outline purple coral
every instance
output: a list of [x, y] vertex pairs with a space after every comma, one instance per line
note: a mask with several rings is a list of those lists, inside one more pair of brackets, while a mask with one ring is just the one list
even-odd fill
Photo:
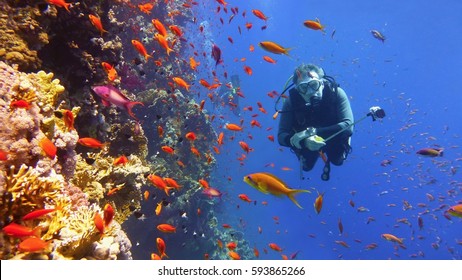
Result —
[[65, 182], [63, 186], [63, 191], [64, 195], [70, 198], [71, 202], [71, 210], [73, 211], [77, 211], [80, 207], [84, 206], [88, 207], [90, 204], [87, 198], [87, 195], [79, 188], [68, 182]]

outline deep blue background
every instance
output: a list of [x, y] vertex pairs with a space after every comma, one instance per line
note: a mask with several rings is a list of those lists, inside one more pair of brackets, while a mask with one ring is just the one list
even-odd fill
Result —
[[[229, 115], [224, 121], [235, 122], [244, 119], [244, 132], [236, 133], [234, 141], [227, 141], [226, 151], [219, 158], [218, 170], [214, 182], [227, 192], [222, 206], [227, 214], [221, 218], [222, 222], [244, 227], [246, 239], [260, 250], [260, 258], [281, 259], [280, 254], [270, 250], [267, 243], [274, 242], [283, 248], [286, 255], [301, 250], [296, 258], [305, 259], [408, 259], [412, 258], [441, 259], [461, 258], [462, 221], [454, 216], [451, 221], [443, 217], [444, 209], [461, 201], [460, 167], [461, 163], [460, 137], [462, 132], [460, 124], [462, 99], [459, 87], [462, 57], [460, 34], [462, 4], [457, 1], [352, 1], [230, 1], [228, 8], [238, 6], [240, 13], [246, 9], [246, 17], [237, 16], [227, 25], [230, 14], [215, 14], [216, 6], [212, 4], [209, 9], [213, 40], [223, 51], [224, 65], [217, 68], [217, 72], [239, 73], [241, 80], [241, 88], [246, 97], [240, 100], [241, 107], [253, 105], [254, 112], [243, 112], [240, 119]], [[281, 92], [286, 80], [300, 63], [316, 63], [337, 80], [350, 98], [355, 118], [362, 118], [371, 106], [379, 105], [386, 110], [387, 116], [382, 121], [372, 122], [369, 118], [356, 126], [352, 142], [353, 152], [342, 167], [333, 167], [330, 182], [320, 181], [322, 162], [318, 161], [314, 170], [305, 174], [309, 179], [299, 180], [298, 160], [289, 150], [269, 141], [267, 135], [277, 136], [277, 122], [272, 119], [275, 98], [268, 98], [267, 93], [274, 90]], [[312, 189], [312, 194], [300, 194], [297, 199], [305, 209], [299, 210], [290, 200], [262, 194], [242, 182], [243, 175], [263, 171], [270, 172], [278, 176], [294, 188]], [[289, 57], [271, 54], [258, 47], [258, 41], [271, 40], [291, 49]], [[424, 158], [416, 155], [416, 150], [439, 145], [445, 149], [443, 158]], [[325, 25], [326, 34], [303, 27], [303, 21], [317, 18]], [[382, 233], [390, 233], [403, 238], [406, 249], [398, 248], [380, 237]], [[250, 121], [257, 108], [257, 101], [261, 102], [268, 112], [255, 118], [264, 128], [250, 128]], [[243, 153], [238, 144], [242, 139], [254, 148], [241, 167], [237, 158]], [[323, 210], [318, 216], [312, 208], [317, 192], [325, 192]], [[251, 14], [251, 9], [261, 9], [269, 18], [266, 30], [259, 29], [266, 23]], [[242, 202], [237, 197], [241, 192], [258, 201], [257, 206]], [[370, 29], [380, 30], [386, 37], [385, 44], [371, 36]], [[275, 65], [262, 60], [262, 55], [269, 55], [278, 61]], [[340, 217], [344, 226], [344, 233], [340, 237], [337, 224]], [[423, 217], [424, 227], [421, 231], [417, 224], [419, 214]], [[254, 70], [250, 77], [243, 70], [245, 64]], [[393, 162], [385, 168], [379, 164], [387, 158]], [[364, 248], [372, 242], [379, 246], [372, 251]], [[413, 207], [404, 211], [402, 201], [408, 201]], [[370, 212], [357, 212], [359, 205], [368, 208]], [[334, 241], [345, 241], [351, 248], [345, 248]], [[249, 31], [243, 26], [248, 21], [254, 25]], [[435, 196], [435, 201], [428, 201], [426, 193]], [[254, 52], [248, 51], [250, 43], [256, 47]], [[291, 167], [293, 171], [282, 171], [281, 167]], [[399, 223], [398, 219], [408, 219], [409, 223]], [[355, 208], [349, 205], [349, 199], [354, 200]], [[246, 62], [235, 62], [236, 59], [246, 58]], [[232, 177], [231, 183], [226, 182], [227, 175]], [[279, 224], [275, 223], [273, 216], [279, 217]], [[268, 201], [268, 206], [261, 205], [260, 201]], [[219, 17], [224, 19], [224, 26], [219, 23]], [[227, 40], [228, 36], [233, 38], [233, 45]], [[258, 233], [257, 227], [262, 226], [262, 234]], [[269, 249], [268, 255], [263, 253], [263, 248]], [[242, 30], [242, 35], [237, 31], [238, 24]], [[275, 167], [264, 167], [273, 162]], [[367, 224], [369, 217], [376, 219]]]

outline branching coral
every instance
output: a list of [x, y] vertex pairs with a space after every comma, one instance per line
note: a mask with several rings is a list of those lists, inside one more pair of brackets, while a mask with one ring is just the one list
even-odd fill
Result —
[[67, 226], [61, 230], [61, 236], [62, 241], [59, 246], [53, 257], [56, 259], [64, 258], [69, 259], [117, 259], [117, 255], [121, 252], [119, 242], [123, 244], [122, 248], [123, 252], [122, 256], [126, 258], [132, 257], [128, 250], [131, 248], [130, 241], [124, 240], [120, 225], [114, 221], [106, 228], [103, 236], [95, 227], [94, 218], [96, 214], [100, 212], [99, 207], [93, 205], [89, 207], [83, 207], [78, 211], [71, 214], [67, 219]]
[[[138, 208], [141, 197], [141, 187], [145, 182], [144, 176], [150, 170], [137, 156], [133, 155], [129, 156], [129, 162], [121, 166], [113, 166], [114, 158], [107, 156], [101, 152], [97, 154], [93, 153], [87, 155], [94, 161], [90, 166], [83, 158], [79, 157], [74, 178], [72, 180], [73, 184], [83, 190], [88, 196], [90, 201], [95, 201], [102, 205], [107, 202], [112, 201], [118, 210], [117, 214], [115, 218], [118, 222], [123, 222], [131, 213], [128, 208], [129, 204]], [[108, 196], [107, 193], [115, 188], [119, 190], [112, 195]]]
[[45, 205], [54, 205], [61, 193], [61, 182], [57, 178], [41, 177], [33, 168], [22, 165], [15, 174], [15, 167], [11, 166], [9, 172], [1, 172], [4, 179], [4, 187], [2, 191], [3, 196], [8, 196], [10, 197], [9, 201], [2, 200], [0, 209], [2, 217], [10, 217], [17, 218], [22, 216], [35, 209], [41, 209], [45, 207]]

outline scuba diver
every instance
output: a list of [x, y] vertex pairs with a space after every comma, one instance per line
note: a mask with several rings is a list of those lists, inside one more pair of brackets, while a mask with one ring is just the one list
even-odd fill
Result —
[[[278, 141], [280, 145], [290, 147], [299, 159], [301, 168], [305, 171], [311, 171], [320, 155], [325, 165], [321, 178], [325, 181], [329, 180], [330, 163], [338, 166], [342, 165], [347, 156], [351, 152], [350, 141], [353, 131], [353, 115], [348, 98], [344, 90], [338, 86], [333, 78], [325, 75], [323, 69], [313, 64], [303, 64], [296, 68], [292, 79], [294, 87], [290, 89], [288, 98], [284, 101], [279, 124]], [[342, 131], [327, 143], [324, 139], [340, 131]]]
[[222, 105], [227, 104], [230, 106], [231, 110], [236, 116], [240, 116], [239, 99], [237, 93], [240, 89], [240, 80], [238, 75], [232, 75], [231, 77], [231, 81], [222, 86], [221, 87], [218, 94], [218, 102], [222, 102], [224, 104]]

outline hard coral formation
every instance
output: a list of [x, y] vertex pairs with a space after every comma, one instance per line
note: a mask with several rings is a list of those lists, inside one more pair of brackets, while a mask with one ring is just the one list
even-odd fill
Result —
[[[9, 153], [6, 161], [0, 161], [0, 192], [1, 198], [0, 202], [1, 228], [13, 222], [31, 228], [40, 229], [38, 237], [49, 244], [40, 252], [19, 252], [17, 245], [21, 241], [17, 238], [6, 236], [4, 231], [0, 235], [1, 259], [81, 259], [102, 259], [131, 258], [131, 244], [117, 221], [113, 221], [110, 226], [105, 229], [104, 236], [96, 229], [94, 219], [95, 213], [102, 212], [98, 205], [89, 201], [90, 196], [68, 182], [73, 177], [77, 160], [76, 146], [78, 135], [76, 131], [64, 125], [57, 112], [56, 103], [58, 96], [65, 91], [57, 79], [53, 79], [53, 74], [40, 71], [35, 74], [24, 74], [0, 61], [0, 121], [4, 124], [0, 129], [0, 149]], [[131, 165], [126, 168], [119, 168], [111, 173], [114, 179], [106, 178], [108, 187], [115, 181], [131, 180], [135, 189], [143, 178], [137, 180], [138, 175], [144, 172], [142, 168], [135, 172], [129, 167], [136, 168], [142, 162], [133, 156]], [[52, 212], [37, 220], [23, 221], [22, 217], [34, 210], [52, 209]], [[39, 144], [46, 136], [59, 151], [53, 157]], [[27, 100], [31, 104], [30, 108], [15, 108], [9, 105], [17, 100]], [[102, 168], [112, 165], [112, 158], [107, 158], [107, 165], [101, 164]], [[75, 107], [72, 111], [77, 115], [79, 110]], [[65, 107], [65, 103], [61, 103], [61, 110]]]
[[61, 237], [63, 241], [54, 253], [53, 258], [58, 259], [64, 258], [69, 259], [131, 259], [131, 254], [130, 252], [131, 244], [121, 229], [120, 224], [114, 221], [110, 225], [105, 231], [103, 235], [95, 229], [94, 218], [95, 214], [101, 212], [100, 208], [92, 204], [90, 207], [83, 207], [68, 217], [68, 227], [61, 229]]
[[[149, 167], [142, 162], [136, 155], [129, 156], [129, 162], [124, 165], [115, 166], [113, 163], [115, 159], [101, 152], [99, 153], [91, 153], [87, 155], [92, 160], [92, 164], [87, 163], [80, 155], [76, 168], [75, 175], [72, 180], [73, 184], [81, 189], [87, 194], [90, 201], [98, 202], [99, 205], [103, 205], [109, 201], [113, 202], [115, 207], [118, 210], [115, 219], [120, 222], [125, 221], [131, 213], [129, 206], [139, 207], [139, 203], [141, 199], [141, 187], [146, 181], [144, 175], [150, 171]], [[108, 193], [115, 189], [119, 189], [109, 196]]]
[[[73, 152], [79, 135], [74, 131], [61, 131], [55, 125], [54, 107], [57, 96], [63, 92], [64, 88], [59, 84], [59, 80], [53, 78], [53, 74], [40, 71], [35, 74], [26, 74], [0, 62], [0, 102], [0, 122], [8, 125], [0, 126], [0, 148], [9, 152], [8, 160], [0, 163], [0, 167], [12, 165], [19, 166], [23, 164], [40, 167], [42, 173], [50, 172], [53, 166], [66, 170], [73, 169], [75, 162], [71, 159], [76, 156]], [[44, 137], [51, 139], [62, 152], [59, 160], [49, 158], [43, 151], [39, 144]], [[14, 108], [10, 107], [11, 102], [29, 98], [34, 95], [30, 108]]]
[[32, 5], [12, 6], [17, 5], [19, 1], [11, 1], [1, 0], [0, 3], [0, 29], [0, 60], [5, 61], [9, 64], [17, 64], [22, 71], [33, 71], [40, 68], [42, 61], [39, 59], [37, 51], [49, 42], [49, 38], [47, 33], [38, 21], [41, 14], [38, 8]]
[[0, 190], [4, 197], [8, 198], [8, 203], [2, 202], [2, 206], [0, 209], [1, 218], [14, 220], [37, 208], [43, 208], [48, 204], [55, 204], [61, 191], [61, 181], [57, 178], [43, 177], [35, 170], [33, 168], [22, 165], [17, 172], [15, 166], [10, 166], [10, 170], [1, 172], [0, 177], [4, 183], [0, 186]]

